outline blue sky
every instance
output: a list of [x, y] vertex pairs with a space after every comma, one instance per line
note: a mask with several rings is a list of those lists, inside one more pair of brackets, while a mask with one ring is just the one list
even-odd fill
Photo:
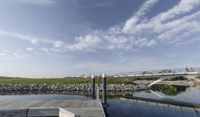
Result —
[[91, 73], [94, 74], [128, 72], [142, 70], [149, 70], [186, 67], [200, 67], [200, 56], [199, 52], [200, 48], [200, 0], [14, 0], [0, 0], [0, 75], [12, 76], [35, 77], [55, 77], [74, 76]]

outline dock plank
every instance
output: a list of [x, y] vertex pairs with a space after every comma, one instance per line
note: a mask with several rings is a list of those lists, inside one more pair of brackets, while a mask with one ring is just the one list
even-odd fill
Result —
[[[35, 109], [32, 108], [45, 108], [50, 109], [51, 113], [48, 113], [52, 116], [54, 116], [58, 114], [59, 113], [57, 113], [58, 108], [62, 108], [62, 109], [75, 114], [79, 116], [80, 117], [105, 117], [105, 116], [101, 102], [96, 100], [33, 100], [17, 101], [11, 100], [13, 101], [0, 101], [0, 117], [16, 117], [8, 114], [10, 114], [13, 113], [17, 115], [21, 115], [18, 117], [23, 117], [27, 111], [28, 108], [29, 110], [29, 114], [31, 114], [35, 117], [45, 113], [47, 114], [47, 112], [45, 112], [45, 109], [41, 110]], [[54, 110], [51, 111], [52, 108], [54, 108]], [[57, 110], [55, 109], [56, 108], [57, 108]], [[40, 111], [42, 112], [39, 112]]]

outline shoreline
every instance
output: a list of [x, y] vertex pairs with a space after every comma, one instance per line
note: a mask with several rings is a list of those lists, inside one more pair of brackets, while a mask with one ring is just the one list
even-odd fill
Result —
[[[17, 92], [30, 91], [61, 91], [59, 92], [66, 91], [90, 91], [91, 89], [91, 84], [86, 83], [84, 84], [26, 84], [23, 83], [19, 84], [0, 84], [0, 91], [2, 92], [19, 91]], [[110, 91], [136, 91], [139, 89], [143, 89], [147, 88], [147, 85], [155, 81], [153, 80], [136, 80], [138, 81], [133, 81], [133, 84], [108, 84], [107, 86], [107, 90]], [[172, 85], [179, 86], [196, 87], [200, 87], [200, 82], [199, 82], [195, 80], [186, 80], [182, 81], [162, 81], [156, 84], [163, 85]], [[101, 85], [96, 85], [96, 87], [101, 87]]]

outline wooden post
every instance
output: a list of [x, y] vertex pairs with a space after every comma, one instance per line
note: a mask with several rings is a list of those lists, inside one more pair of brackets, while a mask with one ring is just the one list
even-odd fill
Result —
[[95, 87], [95, 79], [94, 75], [91, 76], [92, 80], [92, 98], [95, 99], [96, 98]]
[[103, 99], [104, 100], [102, 100], [104, 105], [108, 104], [107, 103], [107, 79], [105, 75], [106, 74], [102, 74], [102, 84], [103, 88], [102, 86], [102, 91], [103, 95], [102, 93]]

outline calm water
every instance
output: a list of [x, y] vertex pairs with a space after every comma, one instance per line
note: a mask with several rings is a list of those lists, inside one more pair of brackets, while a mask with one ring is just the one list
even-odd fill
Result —
[[[130, 100], [125, 100], [120, 97], [122, 97], [126, 96], [126, 98], [129, 97], [141, 97], [159, 99], [167, 98], [172, 99], [177, 101], [181, 101], [188, 102], [196, 104], [200, 104], [200, 88], [194, 88], [175, 86], [167, 86], [157, 85], [152, 88], [152, 89], [148, 91], [134, 92], [109, 92], [108, 106], [106, 110], [108, 117], [200, 117], [200, 110], [195, 109], [168, 105], [166, 104], [161, 104], [149, 102]], [[11, 95], [1, 95], [0, 97], [0, 101], [9, 100], [38, 100], [43, 99], [47, 100], [56, 99], [64, 99], [62, 100], [71, 99], [86, 99], [84, 100], [90, 99], [90, 97], [82, 95], [77, 95], [57, 94], [42, 94], [33, 92], [35, 93], [31, 95], [30, 94], [32, 93], [28, 92], [26, 96], [24, 91], [23, 95], [19, 95], [19, 92], [14, 96], [12, 91]]]
[[191, 109], [186, 109], [179, 107], [170, 107], [162, 105], [154, 104], [143, 102], [125, 101], [116, 99], [112, 99], [107, 103], [109, 103], [109, 107], [107, 108], [107, 112], [109, 116], [110, 117], [200, 117], [200, 111], [195, 110]]
[[179, 86], [170, 86], [156, 85], [150, 90], [131, 93], [130, 92], [118, 97], [119, 98], [109, 99], [108, 102], [109, 106], [106, 108], [109, 117], [200, 117], [200, 109], [189, 108], [174, 106], [169, 105], [142, 101], [128, 100], [120, 99], [120, 97], [141, 97], [145, 98], [162, 99], [171, 99], [177, 101], [190, 102], [188, 103], [200, 104], [200, 88], [194, 88]]

